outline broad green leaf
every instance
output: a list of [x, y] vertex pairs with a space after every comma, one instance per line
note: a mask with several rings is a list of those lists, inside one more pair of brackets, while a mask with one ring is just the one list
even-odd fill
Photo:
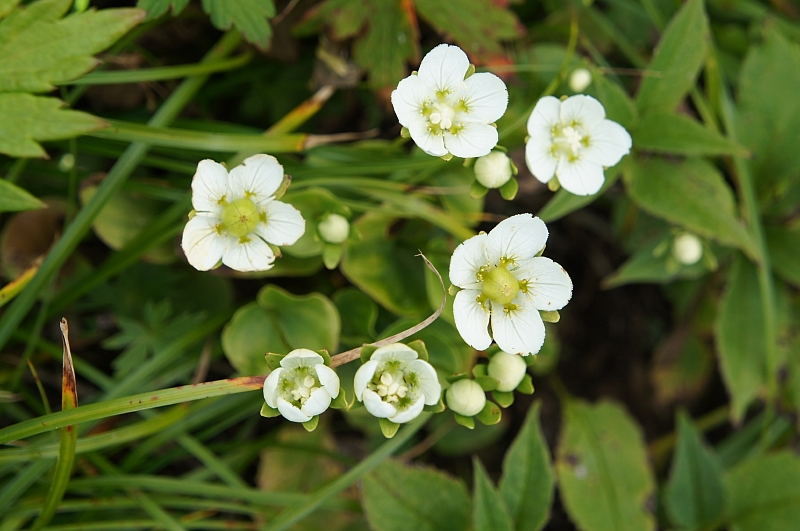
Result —
[[543, 220], [547, 222], [555, 221], [565, 216], [590, 204], [600, 197], [615, 184], [620, 175], [621, 169], [619, 165], [605, 170], [605, 181], [600, 190], [596, 194], [587, 196], [578, 196], [569, 192], [564, 189], [559, 189], [537, 215]]
[[653, 361], [650, 376], [655, 392], [656, 403], [663, 404], [686, 403], [698, 397], [705, 390], [709, 380], [716, 368], [716, 362], [713, 350], [707, 343], [705, 334], [683, 328], [678, 328], [657, 347]]
[[771, 455], [764, 455], [746, 460], [728, 474], [726, 480], [729, 496], [729, 518], [731, 531], [784, 531], [796, 528], [800, 518], [800, 458], [787, 450]]
[[372, 529], [379, 531], [466, 531], [469, 527], [471, 503], [467, 490], [461, 482], [433, 469], [407, 466], [395, 461], [388, 460], [363, 479], [363, 508]]
[[514, 527], [508, 509], [479, 460], [474, 457], [473, 462], [474, 476], [473, 515], [472, 522], [474, 531], [513, 531]]
[[553, 496], [554, 480], [550, 464], [550, 455], [547, 444], [542, 434], [539, 419], [540, 404], [538, 402], [529, 409], [523, 426], [509, 448], [503, 460], [503, 474], [499, 482], [499, 491], [514, 521], [516, 531], [536, 531], [542, 528], [548, 519]]
[[629, 130], [634, 130], [638, 124], [639, 118], [639, 114], [635, 104], [630, 97], [621, 86], [605, 77], [597, 73], [593, 75], [593, 82], [588, 89], [603, 105], [605, 109], [607, 118], [620, 124]]
[[0, 0], [0, 19], [6, 16], [14, 10], [21, 1], [22, 0]]
[[281, 248], [287, 254], [303, 258], [322, 255], [324, 244], [319, 237], [317, 228], [320, 221], [329, 213], [335, 213], [347, 217], [351, 215], [350, 210], [346, 207], [328, 190], [321, 188], [310, 188], [295, 192], [290, 192], [282, 200], [298, 209], [301, 213], [306, 222], [305, 232], [295, 244]]
[[643, 531], [656, 529], [652, 512], [655, 484], [640, 429], [620, 406], [607, 402], [591, 405], [583, 401], [571, 400], [564, 404], [564, 420], [556, 464], [561, 496], [568, 514], [582, 531]]
[[715, 239], [724, 244], [737, 246], [752, 254], [753, 245], [751, 238], [737, 217], [733, 193], [718, 170], [709, 163], [695, 157], [678, 162], [659, 158], [630, 163], [631, 170], [626, 183], [631, 197], [647, 212], [684, 227], [699, 235]]
[[171, 9], [173, 16], [176, 16], [182, 12], [189, 3], [190, 0], [138, 0], [137, 5], [138, 8], [146, 10], [148, 13], [148, 19], [153, 19], [162, 15]]
[[633, 142], [637, 149], [688, 156], [697, 155], [723, 155], [746, 156], [750, 153], [746, 148], [710, 129], [685, 115], [668, 112], [656, 112], [645, 114], [633, 135]]
[[201, 0], [205, 12], [209, 14], [212, 22], [217, 29], [226, 30], [234, 28], [240, 32], [245, 39], [262, 49], [267, 49], [272, 33], [272, 29], [268, 19], [276, 16], [273, 0]]
[[773, 266], [776, 272], [787, 281], [790, 282], [796, 286], [800, 287], [800, 224], [792, 228], [787, 228], [779, 226], [769, 226], [765, 227], [765, 232], [766, 240]]
[[686, 529], [702, 529], [719, 520], [723, 514], [725, 497], [722, 475], [722, 469], [714, 453], [704, 443], [687, 414], [682, 412], [678, 416], [678, 441], [669, 481], [665, 491], [665, 503], [674, 524]]
[[[671, 250], [672, 242], [670, 238], [656, 240], [647, 245], [639, 246], [632, 256], [613, 273], [603, 281], [604, 287], [611, 288], [631, 283], [666, 283], [678, 278], [697, 278], [707, 273], [709, 269], [702, 259], [694, 264], [690, 265], [680, 264], [672, 255]], [[655, 250], [664, 245], [669, 246], [662, 254], [656, 255]]]
[[3, 179], [0, 179], [0, 212], [22, 211], [43, 208], [47, 206], [44, 203], [34, 196], [25, 190]]
[[374, 341], [376, 336], [375, 325], [377, 321], [379, 310], [377, 304], [364, 293], [354, 287], [347, 287], [334, 293], [332, 299], [340, 314], [342, 323], [341, 338], [342, 342], [355, 346]]
[[62, 109], [64, 103], [54, 98], [39, 97], [23, 93], [14, 93], [10, 94], [0, 94], [0, 152], [15, 157], [47, 157], [46, 153], [36, 141], [56, 140], [69, 138], [106, 127], [107, 123], [98, 118], [83, 112]]
[[[53, 85], [67, 82], [80, 76], [93, 68], [98, 62], [92, 55], [107, 48], [143, 19], [145, 12], [138, 9], [105, 9], [98, 11], [93, 10], [71, 15], [61, 20], [53, 20], [48, 17], [30, 21], [11, 15], [0, 23], [0, 92], [21, 91], [41, 92], [53, 89]], [[47, 7], [54, 12], [63, 12], [65, 0], [41, 0], [34, 5], [39, 8]], [[67, 7], [72, 3], [66, 0]]]
[[740, 256], [734, 264], [729, 277], [727, 287], [721, 302], [714, 329], [723, 379], [731, 397], [731, 417], [736, 422], [741, 421], [749, 405], [759, 394], [766, 382], [766, 361], [764, 357], [765, 334], [757, 270], [751, 262]]
[[671, 111], [678, 105], [693, 86], [705, 59], [708, 47], [709, 35], [709, 28], [703, 0], [689, 0], [678, 12], [669, 23], [655, 51], [655, 54], [647, 69], [653, 73], [643, 78], [637, 97], [637, 106], [643, 114], [657, 110]]

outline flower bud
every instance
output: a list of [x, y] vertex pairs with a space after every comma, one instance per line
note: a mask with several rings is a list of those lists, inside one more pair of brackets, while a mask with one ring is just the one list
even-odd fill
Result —
[[493, 151], [487, 155], [477, 159], [474, 165], [476, 179], [479, 183], [487, 188], [500, 188], [510, 180], [513, 174], [512, 164], [510, 158], [504, 153], [500, 151]]
[[348, 238], [350, 227], [348, 220], [342, 215], [332, 213], [323, 218], [318, 225], [318, 231], [321, 238], [327, 243], [338, 244], [342, 243]]
[[485, 392], [478, 383], [473, 380], [467, 379], [462, 379], [453, 383], [446, 391], [446, 405], [453, 411], [464, 416], [473, 416], [482, 411], [486, 403], [486, 399]]
[[65, 173], [71, 171], [75, 166], [76, 160], [74, 155], [70, 153], [65, 153], [60, 159], [58, 165], [59, 170]]
[[498, 381], [497, 391], [508, 392], [512, 391], [518, 386], [525, 376], [527, 365], [521, 356], [509, 354], [501, 351], [494, 355], [490, 361], [487, 370], [488, 375]]
[[590, 71], [584, 68], [579, 68], [572, 71], [569, 80], [569, 86], [571, 90], [577, 93], [583, 92], [592, 82], [592, 76]]
[[675, 238], [673, 242], [672, 251], [673, 257], [679, 262], [684, 265], [692, 265], [696, 263], [701, 259], [703, 252], [703, 246], [701, 241], [696, 235], [689, 233], [682, 233]]

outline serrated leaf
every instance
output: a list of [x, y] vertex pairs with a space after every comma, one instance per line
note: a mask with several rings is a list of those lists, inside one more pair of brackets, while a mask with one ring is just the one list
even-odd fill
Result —
[[466, 531], [469, 527], [470, 509], [471, 503], [466, 488], [461, 482], [433, 469], [406, 466], [398, 462], [388, 460], [363, 479], [363, 507], [371, 527], [376, 531], [407, 531], [411, 529], [418, 531]]
[[488, 476], [483, 466], [478, 459], [473, 458], [474, 480], [473, 509], [473, 531], [514, 531], [513, 523], [506, 505]]
[[800, 520], [800, 458], [788, 451], [784, 451], [776, 454], [759, 456], [745, 461], [728, 475], [726, 479], [729, 495], [729, 517], [732, 531], [783, 531], [795, 528]]
[[227, 30], [233, 27], [239, 31], [245, 39], [262, 49], [267, 49], [272, 33], [272, 29], [268, 19], [275, 17], [275, 9], [273, 0], [202, 0], [203, 8], [209, 15], [214, 26], [222, 30]]
[[706, 127], [687, 116], [668, 112], [661, 112], [655, 111], [644, 116], [641, 120], [633, 135], [633, 141], [637, 149], [688, 156], [699, 155], [723, 155], [746, 156], [750, 153], [745, 147], [733, 141]]
[[9, 94], [0, 94], [0, 152], [15, 157], [47, 157], [46, 152], [36, 141], [64, 139], [107, 127], [107, 123], [98, 118], [83, 112], [63, 109], [63, 102], [54, 98], [39, 97], [23, 93], [11, 93]]
[[[64, 0], [41, 0], [31, 6], [28, 10], [48, 8], [49, 16], [32, 21], [23, 16], [10, 16], [0, 23], [0, 92], [14, 92], [21, 91], [40, 92], [52, 90], [54, 85], [75, 79], [93, 68], [98, 63], [93, 55], [107, 48], [144, 18], [145, 12], [138, 9], [106, 9], [98, 11], [93, 10], [71, 15], [61, 20], [51, 20], [52, 14], [64, 11]], [[72, 3], [67, 1], [67, 8]]]
[[173, 16], [176, 16], [182, 12], [189, 3], [190, 0], [138, 0], [137, 5], [138, 8], [146, 10], [148, 13], [148, 19], [153, 19], [158, 17], [171, 10]]
[[375, 88], [392, 87], [407, 74], [406, 63], [417, 59], [419, 53], [417, 41], [418, 37], [412, 10], [404, 9], [404, 3], [396, 0], [370, 0], [369, 5], [369, 24], [365, 35], [354, 44], [353, 55], [355, 62], [370, 73], [369, 83]]
[[583, 401], [571, 400], [565, 403], [563, 429], [559, 443], [556, 464], [562, 500], [571, 519], [582, 531], [639, 531], [656, 529], [652, 512], [655, 484], [641, 432], [637, 425], [620, 406], [607, 402], [591, 405]]
[[644, 77], [637, 96], [637, 106], [642, 113], [658, 110], [671, 111], [681, 102], [689, 90], [694, 86], [695, 80], [705, 60], [709, 41], [709, 28], [707, 16], [705, 12], [703, 0], [690, 0], [681, 8], [669, 23], [656, 49], [655, 54], [647, 69], [655, 74]]
[[3, 179], [0, 179], [0, 212], [22, 211], [43, 208], [47, 205], [25, 190]]
[[553, 496], [553, 475], [550, 465], [550, 453], [541, 431], [539, 420], [540, 405], [538, 401], [528, 412], [523, 426], [509, 448], [503, 460], [503, 474], [499, 482], [499, 491], [514, 521], [516, 531], [537, 531], [543, 527], [548, 518]]

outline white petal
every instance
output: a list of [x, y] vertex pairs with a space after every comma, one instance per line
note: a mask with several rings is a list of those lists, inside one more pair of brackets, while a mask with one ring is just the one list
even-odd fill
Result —
[[498, 264], [501, 258], [508, 258], [520, 262], [527, 260], [535, 256], [545, 245], [548, 235], [548, 231], [543, 221], [539, 218], [526, 213], [512, 216], [502, 221], [493, 229], [489, 232], [486, 243], [486, 254], [491, 263]]
[[275, 255], [268, 245], [260, 238], [254, 234], [252, 234], [249, 241], [243, 243], [238, 240], [234, 240], [229, 244], [222, 257], [223, 263], [232, 269], [239, 271], [263, 271], [271, 268], [275, 259]]
[[454, 301], [453, 310], [456, 327], [461, 336], [467, 344], [478, 350], [485, 350], [491, 345], [492, 339], [488, 332], [488, 327], [490, 314], [477, 302], [476, 298], [481, 292], [477, 290], [462, 290], [456, 294]]
[[488, 261], [486, 257], [485, 249], [487, 234], [481, 233], [468, 239], [457, 246], [451, 258], [449, 273], [449, 278], [452, 284], [463, 288], [474, 285], [477, 281], [476, 275], [480, 267], [487, 265]]
[[512, 302], [518, 305], [518, 309], [506, 314], [502, 305], [492, 303], [492, 331], [495, 341], [502, 351], [513, 354], [528, 355], [538, 353], [544, 343], [545, 333], [544, 324], [538, 311], [521, 294]]
[[241, 164], [230, 171], [230, 189], [233, 200], [249, 196], [253, 201], [262, 206], [272, 198], [282, 183], [284, 173], [283, 168], [275, 158], [269, 155], [259, 154], [245, 159]]
[[397, 409], [392, 405], [382, 400], [379, 395], [370, 389], [366, 389], [363, 393], [363, 402], [365, 407], [370, 414], [378, 418], [388, 418], [397, 414]]
[[537, 180], [543, 183], [546, 183], [551, 180], [555, 173], [559, 159], [553, 155], [551, 151], [552, 143], [548, 137], [546, 140], [540, 139], [529, 138], [525, 148], [525, 158], [527, 167]]
[[363, 394], [367, 388], [368, 383], [371, 381], [379, 365], [378, 361], [369, 360], [360, 367], [358, 369], [354, 377], [354, 394], [359, 401], [363, 401]]
[[593, 97], [585, 95], [576, 95], [568, 98], [561, 103], [560, 117], [562, 122], [565, 126], [575, 122], [579, 124], [585, 129], [591, 129], [602, 121], [605, 117], [605, 112], [601, 103]]
[[588, 161], [607, 167], [617, 164], [622, 157], [630, 152], [632, 141], [630, 134], [622, 126], [615, 122], [608, 120], [604, 120], [592, 128], [589, 134], [589, 146], [583, 150], [581, 155]]
[[433, 405], [438, 403], [441, 393], [441, 385], [438, 379], [436, 371], [431, 364], [423, 360], [417, 359], [409, 363], [406, 372], [411, 373], [416, 373], [422, 393], [424, 397], [424, 403], [427, 405]]
[[399, 411], [394, 415], [387, 418], [397, 424], [401, 424], [409, 422], [419, 416], [424, 407], [424, 398], [419, 396], [419, 399], [407, 408], [401, 411]]
[[427, 121], [415, 121], [407, 126], [411, 137], [420, 149], [432, 156], [445, 156], [448, 152], [444, 145], [444, 140], [442, 135], [434, 135], [429, 131]]
[[228, 172], [224, 166], [210, 159], [206, 159], [199, 162], [191, 183], [192, 193], [192, 204], [195, 211], [202, 212], [217, 212], [220, 208], [220, 202], [228, 193]]
[[276, 408], [277, 392], [277, 387], [280, 379], [280, 375], [283, 369], [277, 368], [270, 373], [265, 380], [263, 390], [264, 397], [267, 404], [272, 408]]
[[444, 131], [444, 143], [446, 150], [455, 156], [465, 158], [474, 158], [487, 155], [491, 152], [492, 148], [496, 146], [499, 139], [498, 132], [495, 127], [479, 122], [462, 122], [458, 124], [461, 128], [456, 134], [452, 134], [448, 131]]
[[280, 366], [289, 369], [303, 366], [308, 367], [312, 367], [324, 363], [323, 357], [319, 354], [309, 349], [300, 348], [302, 349], [295, 349], [281, 359]]
[[530, 260], [521, 268], [513, 272], [516, 278], [528, 280], [528, 290], [527, 294], [536, 310], [553, 311], [563, 308], [571, 298], [573, 285], [569, 276], [562, 266], [546, 257], [535, 257]]
[[459, 90], [463, 87], [464, 77], [470, 64], [466, 54], [458, 47], [445, 44], [440, 44], [429, 52], [423, 59], [420, 65], [418, 73], [419, 78], [437, 91], [452, 92]]
[[229, 238], [219, 233], [216, 227], [221, 221], [214, 217], [198, 214], [188, 221], [183, 233], [181, 246], [190, 264], [200, 271], [207, 271], [214, 267], [223, 256], [230, 242]]
[[321, 363], [314, 367], [315, 368], [319, 381], [325, 390], [332, 398], [336, 398], [338, 396], [340, 389], [340, 381], [338, 376], [333, 369]]
[[277, 408], [283, 417], [290, 421], [301, 423], [311, 420], [311, 416], [304, 413], [298, 408], [283, 398], [278, 396], [277, 403]]
[[301, 408], [301, 412], [312, 417], [316, 416], [327, 410], [330, 405], [332, 398], [325, 388], [318, 388], [310, 394], [308, 399]]
[[500, 119], [506, 111], [508, 103], [508, 92], [505, 84], [499, 77], [490, 73], [476, 73], [465, 80], [466, 90], [465, 103], [469, 111], [466, 116], [468, 120], [486, 123], [491, 123]]
[[418, 353], [413, 349], [402, 343], [394, 343], [379, 348], [375, 351], [370, 359], [377, 362], [386, 361], [400, 361], [409, 362], [418, 358]]
[[426, 100], [430, 100], [435, 97], [435, 93], [431, 94], [431, 90], [417, 75], [412, 75], [400, 81], [396, 89], [391, 94], [391, 101], [399, 122], [405, 127], [409, 127], [416, 122], [428, 123], [422, 112], [423, 105]]
[[564, 157], [560, 161], [556, 171], [556, 174], [562, 187], [573, 194], [583, 196], [592, 195], [598, 192], [604, 183], [605, 178], [602, 166], [585, 159], [576, 160], [571, 162]]
[[302, 236], [305, 231], [305, 221], [300, 212], [294, 206], [278, 201], [269, 201], [264, 208], [266, 215], [266, 222], [258, 224], [255, 230], [256, 233], [269, 243], [280, 246], [292, 245]]
[[541, 136], [549, 138], [551, 134], [551, 130], [560, 120], [560, 115], [561, 101], [553, 96], [546, 96], [538, 101], [528, 120], [527, 125], [528, 134], [532, 136]]

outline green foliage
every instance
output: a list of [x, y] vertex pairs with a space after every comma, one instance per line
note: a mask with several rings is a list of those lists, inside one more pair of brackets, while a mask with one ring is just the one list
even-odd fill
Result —
[[784, 280], [790, 282], [796, 286], [800, 286], [800, 225], [792, 228], [778, 226], [769, 226], [765, 227], [766, 235], [766, 239], [773, 265], [777, 273], [782, 276]]
[[774, 454], [760, 456], [747, 460], [732, 470], [726, 477], [726, 483], [729, 494], [729, 516], [731, 524], [730, 529], [734, 531], [776, 531], [793, 528], [800, 516], [800, 459], [792, 453], [785, 451]]
[[180, 14], [185, 8], [189, 4], [190, 0], [138, 0], [137, 7], [146, 10], [148, 14], [148, 18], [151, 19], [158, 17], [164, 14], [169, 10], [176, 16]]
[[474, 487], [473, 502], [473, 530], [478, 531], [514, 531], [512, 519], [503, 500], [488, 476], [483, 466], [478, 459], [474, 457], [473, 462], [474, 478], [473, 483]]
[[0, 179], [0, 212], [7, 212], [22, 211], [46, 207], [44, 203], [23, 189], [5, 180]]
[[743, 147], [684, 115], [661, 112], [651, 112], [644, 116], [640, 122], [633, 136], [634, 144], [638, 149], [647, 150], [656, 152], [688, 156], [707, 155], [725, 155], [746, 156], [750, 153]]

